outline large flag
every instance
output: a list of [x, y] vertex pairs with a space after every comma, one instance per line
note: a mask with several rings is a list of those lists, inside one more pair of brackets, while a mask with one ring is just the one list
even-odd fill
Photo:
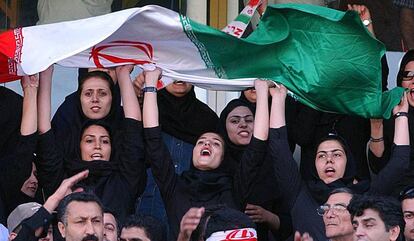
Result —
[[155, 64], [164, 70], [163, 75], [168, 77], [193, 83], [201, 87], [219, 90], [239, 90], [252, 85], [254, 78], [265, 78], [284, 84], [300, 101], [318, 110], [358, 115], [365, 117], [389, 117], [393, 107], [399, 102], [403, 89], [399, 88], [385, 93], [381, 93], [381, 58], [384, 53], [384, 45], [372, 37], [362, 24], [356, 12], [342, 12], [318, 6], [294, 4], [268, 6], [256, 30], [244, 40], [205, 25], [193, 21], [172, 11], [156, 6], [130, 9], [92, 18], [46, 25], [14, 29], [0, 35], [0, 51], [3, 55], [0, 61], [0, 82], [9, 81], [25, 74], [34, 74], [45, 69], [54, 63], [70, 67], [107, 67], [130, 63], [141, 64]]

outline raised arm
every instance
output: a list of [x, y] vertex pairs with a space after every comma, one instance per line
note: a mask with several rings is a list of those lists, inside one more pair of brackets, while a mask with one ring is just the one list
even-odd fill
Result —
[[405, 173], [409, 166], [410, 152], [409, 128], [408, 127], [408, 113], [409, 105], [407, 99], [407, 93], [405, 93], [401, 100], [400, 104], [394, 107], [393, 111], [395, 122], [394, 141], [394, 145], [391, 152], [391, 157], [387, 164], [372, 181], [370, 191], [376, 193], [384, 195], [390, 195], [394, 190], [397, 186], [398, 182], [403, 178], [403, 173]]
[[177, 175], [169, 152], [162, 139], [161, 134], [158, 117], [159, 115], [157, 101], [157, 93], [155, 88], [161, 72], [158, 68], [157, 70], [144, 72], [137, 78], [144, 78], [145, 80], [144, 96], [143, 113], [144, 136], [146, 153], [150, 161], [151, 166], [151, 170], [154, 176], [163, 198], [166, 204], [168, 204], [168, 199], [172, 198], [174, 192]]
[[141, 115], [141, 111], [137, 97], [135, 94], [132, 82], [129, 74], [133, 71], [134, 65], [124, 65], [116, 68], [116, 72], [120, 89], [123, 106], [124, 112], [125, 117], [141, 121], [142, 119]]
[[276, 176], [279, 186], [287, 204], [289, 204], [291, 208], [294, 204], [301, 187], [301, 178], [295, 161], [294, 160], [288, 144], [285, 117], [285, 100], [287, 92], [286, 88], [282, 85], [278, 85], [277, 88], [270, 89], [270, 93], [272, 97], [272, 102], [270, 118], [269, 150], [271, 158], [272, 158]]
[[370, 12], [368, 8], [364, 5], [352, 4], [347, 4], [348, 10], [352, 10], [356, 11], [359, 15], [360, 18], [363, 23], [367, 28], [370, 33], [375, 37], [375, 35], [372, 21]]
[[257, 95], [256, 110], [255, 114], [254, 129], [253, 136], [260, 140], [267, 140], [268, 138], [269, 126], [269, 116], [268, 97], [269, 89], [268, 84], [266, 81], [260, 80], [255, 80], [255, 87]]
[[39, 74], [40, 80], [39, 90], [38, 97], [38, 126], [40, 134], [44, 134], [51, 129], [51, 90], [53, 71], [54, 67], [53, 68], [53, 64], [44, 71]]
[[39, 78], [35, 75], [30, 76], [23, 76], [21, 81], [22, 89], [24, 94], [23, 105], [22, 119], [21, 124], [20, 131], [23, 136], [29, 135], [35, 133], [37, 130], [37, 94], [39, 83]]

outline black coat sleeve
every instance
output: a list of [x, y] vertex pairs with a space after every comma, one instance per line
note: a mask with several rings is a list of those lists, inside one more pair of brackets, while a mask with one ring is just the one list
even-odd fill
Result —
[[241, 200], [241, 204], [243, 207], [246, 205], [247, 199], [251, 193], [254, 186], [255, 180], [257, 178], [266, 155], [267, 141], [263, 141], [258, 139], [253, 136], [250, 143], [247, 148], [244, 152], [241, 159], [239, 166], [239, 170], [235, 172], [235, 178], [234, 182], [235, 184], [235, 189], [240, 196]]
[[368, 162], [372, 172], [377, 175], [387, 164], [390, 159], [391, 155], [391, 148], [393, 143], [394, 131], [394, 121], [393, 119], [383, 120], [383, 130], [384, 146], [384, 150], [383, 155], [379, 157], [373, 154], [369, 148], [368, 149]]
[[177, 180], [178, 176], [175, 172], [175, 169], [169, 152], [162, 139], [161, 134], [161, 129], [158, 125], [158, 127], [148, 128], [144, 128], [144, 135], [146, 155], [150, 161], [151, 170], [155, 178], [156, 183], [159, 188], [164, 200], [170, 199], [173, 195], [175, 191], [175, 187]]
[[31, 241], [38, 240], [38, 237], [35, 236], [35, 232], [38, 228], [42, 227], [44, 228], [44, 232], [47, 231], [53, 217], [45, 208], [41, 207], [34, 215], [27, 219], [22, 222], [21, 225], [22, 227], [18, 234], [14, 240], [15, 241]]
[[287, 139], [287, 131], [285, 126], [280, 128], [274, 129], [270, 128], [269, 139], [269, 150], [273, 163], [276, 177], [280, 190], [285, 202], [288, 206], [289, 210], [292, 208], [295, 202], [301, 188], [302, 182], [298, 169], [297, 165], [291, 153]]
[[129, 184], [131, 188], [131, 192], [136, 196], [142, 194], [145, 188], [146, 182], [146, 172], [144, 156], [143, 136], [142, 127], [142, 122], [133, 119], [125, 118], [121, 132], [122, 140], [121, 148], [119, 156], [119, 166], [121, 175], [126, 179]]
[[51, 128], [50, 130], [43, 134], [39, 135], [38, 148], [38, 154], [36, 162], [38, 172], [38, 176], [39, 182], [43, 187], [46, 198], [53, 194], [60, 185], [64, 178], [64, 169], [63, 162], [64, 164], [63, 156], [57, 146], [56, 139]]

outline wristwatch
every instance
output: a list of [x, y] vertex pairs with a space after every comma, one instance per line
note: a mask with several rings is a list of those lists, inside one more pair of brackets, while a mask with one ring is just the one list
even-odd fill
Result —
[[372, 20], [370, 19], [366, 19], [361, 22], [363, 23], [365, 27], [368, 27], [372, 22]]

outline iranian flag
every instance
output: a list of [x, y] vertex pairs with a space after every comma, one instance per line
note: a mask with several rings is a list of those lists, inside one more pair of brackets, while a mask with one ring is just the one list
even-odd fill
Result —
[[[316, 109], [329, 112], [343, 113], [368, 117], [389, 117], [392, 109], [399, 101], [404, 89], [398, 88], [381, 94], [381, 58], [385, 52], [383, 44], [371, 36], [361, 22], [356, 12], [342, 12], [318, 6], [294, 4], [269, 5], [256, 30], [246, 38], [237, 38], [243, 30], [238, 26], [245, 26], [245, 17], [239, 16], [235, 24], [221, 31], [193, 21], [170, 10], [156, 6], [129, 9], [93, 18], [15, 29], [0, 34], [0, 82], [12, 81], [23, 75], [39, 73], [54, 63], [69, 67], [108, 67], [131, 63], [140, 65], [153, 64], [163, 69], [164, 80], [172, 79], [190, 82], [200, 87], [218, 90], [241, 90], [252, 85], [255, 78], [267, 79], [283, 84], [302, 102]], [[247, 16], [253, 12], [241, 12]]]

